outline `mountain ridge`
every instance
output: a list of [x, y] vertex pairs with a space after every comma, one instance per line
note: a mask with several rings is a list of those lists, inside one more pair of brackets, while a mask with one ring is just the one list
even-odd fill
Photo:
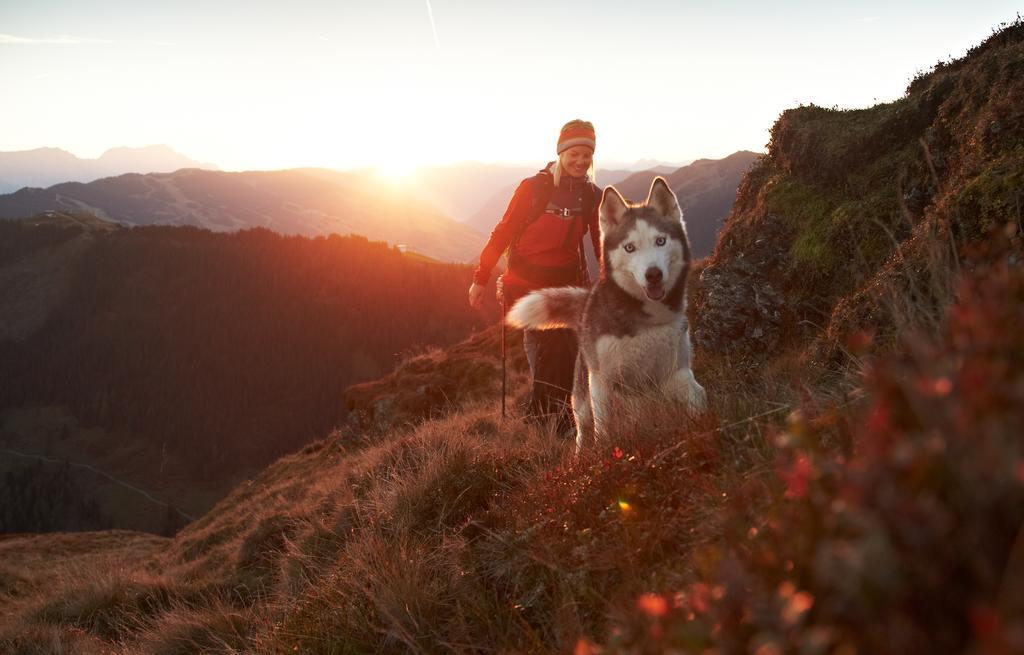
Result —
[[[692, 248], [696, 257], [703, 257], [711, 253], [720, 230], [732, 207], [742, 176], [764, 155], [751, 151], [738, 151], [722, 159], [699, 159], [670, 173], [662, 175], [679, 199]], [[655, 175], [648, 171], [641, 171], [628, 177], [615, 186], [628, 199], [638, 202], [645, 200]]]
[[166, 145], [157, 144], [140, 147], [114, 147], [104, 151], [97, 159], [81, 158], [61, 148], [47, 147], [18, 151], [0, 151], [0, 194], [13, 192], [24, 187], [48, 187], [65, 181], [89, 182], [100, 178], [127, 173], [170, 172], [183, 168], [198, 168], [219, 170], [215, 164], [199, 162], [179, 153]]
[[106, 219], [129, 225], [192, 225], [222, 232], [261, 226], [285, 234], [311, 236], [331, 234], [357, 234], [398, 245], [407, 244], [429, 256], [448, 261], [464, 261], [478, 253], [484, 239], [473, 230], [419, 203], [419, 199], [368, 174], [338, 172], [325, 169], [231, 172], [183, 169], [170, 173], [128, 173], [87, 183], [67, 182], [44, 189], [25, 189], [0, 197], [0, 218], [13, 218], [48, 211], [88, 211]]

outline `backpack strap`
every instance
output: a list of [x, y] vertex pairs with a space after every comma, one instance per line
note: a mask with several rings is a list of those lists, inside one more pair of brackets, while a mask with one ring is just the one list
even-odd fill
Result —
[[[588, 221], [591, 214], [595, 207], [596, 196], [600, 191], [594, 183], [588, 183], [589, 191], [583, 195], [582, 208], [582, 214], [585, 221]], [[585, 223], [584, 230], [584, 234], [586, 234], [589, 228], [589, 224]]]
[[[582, 196], [581, 210], [579, 215], [573, 217], [573, 227], [567, 232], [565, 240], [562, 244], [563, 249], [572, 237], [572, 235], [576, 220], [583, 220], [583, 230], [582, 235], [586, 235], [589, 230], [588, 221], [590, 214], [594, 207], [594, 192], [596, 186], [589, 182]], [[584, 252], [581, 246], [580, 253]], [[582, 247], [582, 239], [580, 244]]]
[[[589, 218], [595, 207], [599, 190], [597, 186], [590, 182], [588, 191], [583, 194], [582, 209], [582, 215], [584, 222], [584, 227], [583, 236], [586, 236], [589, 231]], [[591, 282], [584, 244], [586, 240], [581, 238], [578, 248], [579, 250], [579, 277], [582, 284], [588, 287]]]
[[[511, 242], [507, 251], [510, 264], [514, 253], [519, 241], [527, 228], [545, 212], [554, 190], [552, 174], [547, 169], [543, 169], [531, 179], [531, 207], [529, 216]], [[582, 197], [581, 214], [572, 220], [584, 220], [584, 226], [583, 236], [587, 234], [589, 229], [588, 219], [595, 206], [599, 189], [591, 182]], [[584, 247], [584, 240], [581, 239], [578, 249], [578, 279], [580, 284], [589, 285], [590, 279]], [[571, 228], [566, 238], [570, 238]], [[524, 262], [518, 261], [520, 268]]]
[[514, 251], [526, 229], [544, 213], [553, 193], [553, 175], [545, 168], [537, 173], [531, 180], [531, 203], [530, 214], [510, 243], [508, 250], [510, 254]]

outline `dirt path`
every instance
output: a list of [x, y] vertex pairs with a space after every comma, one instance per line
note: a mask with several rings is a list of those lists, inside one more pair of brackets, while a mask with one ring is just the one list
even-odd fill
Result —
[[156, 498], [144, 490], [121, 480], [105, 472], [87, 464], [29, 454], [9, 449], [0, 449], [0, 453], [5, 453], [23, 458], [52, 463], [65, 464], [75, 467], [89, 470], [115, 484], [139, 494], [158, 505], [171, 508], [188, 521], [193, 521], [197, 518], [190, 515], [173, 505]]

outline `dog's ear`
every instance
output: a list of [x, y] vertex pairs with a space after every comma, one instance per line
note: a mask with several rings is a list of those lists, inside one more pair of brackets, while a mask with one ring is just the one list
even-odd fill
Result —
[[677, 220], [681, 220], [682, 216], [682, 212], [676, 196], [670, 188], [663, 177], [659, 176], [653, 180], [646, 203], [648, 206], [652, 207], [661, 215], [665, 217]]
[[601, 230], [604, 234], [619, 224], [628, 209], [628, 205], [622, 196], [613, 186], [609, 186], [604, 190], [599, 210], [599, 217]]

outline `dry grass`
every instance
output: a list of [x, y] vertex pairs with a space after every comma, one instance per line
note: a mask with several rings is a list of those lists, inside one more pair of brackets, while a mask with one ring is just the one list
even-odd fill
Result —
[[250, 611], [240, 610], [222, 602], [214, 602], [199, 609], [183, 606], [174, 607], [143, 631], [134, 650], [151, 655], [188, 655], [196, 653], [234, 655], [250, 652], [250, 636], [253, 631], [254, 616]]
[[118, 641], [146, 626], [157, 616], [166, 612], [183, 587], [158, 576], [135, 572], [126, 575], [118, 571], [83, 571], [61, 589], [50, 594], [45, 601], [27, 615], [29, 622], [78, 628], [106, 640]]
[[[281, 560], [276, 611], [283, 618], [260, 643], [317, 652], [425, 652], [481, 648], [485, 643], [530, 652], [554, 652], [571, 645], [582, 629], [603, 625], [615, 600], [648, 587], [676, 565], [683, 571], [691, 549], [713, 536], [714, 514], [724, 501], [720, 489], [736, 486], [754, 458], [764, 470], [764, 456], [722, 458], [720, 445], [737, 427], [732, 419], [720, 425], [714, 414], [696, 418], [649, 401], [626, 404], [613, 442], [598, 444], [576, 459], [571, 445], [544, 431], [494, 419], [496, 407], [482, 404], [350, 454], [339, 477], [353, 494], [305, 524], [288, 542]], [[723, 402], [726, 407], [748, 407], [754, 400]], [[691, 477], [693, 487], [679, 481]]]
[[49, 625], [26, 625], [15, 633], [0, 634], [0, 650], [10, 655], [64, 655], [71, 653], [78, 655], [106, 655], [111, 652], [110, 644], [80, 629]]
[[[93, 533], [30, 535], [14, 535], [0, 540], [0, 579], [0, 653], [92, 653], [109, 652], [109, 637], [126, 621], [134, 622], [134, 611], [124, 612], [124, 598], [116, 598], [117, 579], [124, 571], [140, 569], [147, 560], [166, 545], [169, 540], [149, 534], [119, 531]], [[111, 605], [105, 606], [101, 598], [109, 599]]]
[[168, 539], [149, 534], [123, 531], [108, 531], [88, 533], [66, 533], [31, 535], [11, 535], [0, 538], [0, 626], [7, 625], [2, 617], [10, 617], [14, 607], [30, 602], [39, 594], [50, 594], [55, 590], [66, 586], [84, 571], [99, 571], [114, 567], [130, 567], [145, 561], [168, 543]]

